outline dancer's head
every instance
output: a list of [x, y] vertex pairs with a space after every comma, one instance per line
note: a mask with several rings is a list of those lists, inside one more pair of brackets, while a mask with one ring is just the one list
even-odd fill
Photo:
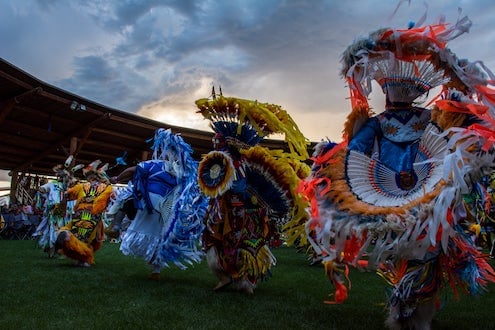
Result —
[[92, 182], [96, 181], [100, 181], [105, 183], [109, 183], [111, 181], [106, 173], [106, 171], [108, 168], [108, 163], [105, 164], [101, 166], [101, 160], [95, 160], [83, 168], [83, 174], [86, 180]]
[[215, 133], [215, 134], [212, 139], [213, 148], [216, 150], [224, 150], [226, 147], [226, 140], [224, 136], [220, 133]]
[[75, 160], [71, 154], [63, 164], [59, 164], [53, 167], [52, 169], [55, 174], [57, 181], [62, 182], [63, 186], [67, 188], [77, 181], [75, 177], [75, 172], [82, 168], [85, 165], [80, 164], [74, 166], [73, 161]]
[[153, 140], [153, 147], [152, 145], [153, 155], [152, 159], [164, 161], [164, 170], [178, 177], [182, 177], [186, 173], [188, 173], [187, 169], [192, 161], [192, 156], [193, 150], [191, 146], [183, 140], [183, 138], [178, 134], [173, 134], [170, 129], [160, 128], [156, 130]]
[[466, 17], [462, 17], [454, 24], [442, 22], [426, 26], [412, 26], [406, 29], [383, 28], [372, 32], [367, 36], [356, 40], [344, 51], [341, 61], [343, 65], [341, 72], [349, 84], [353, 106], [360, 105], [368, 106], [367, 99], [372, 90], [372, 80], [376, 81], [380, 85], [389, 105], [400, 104], [398, 105], [411, 104], [437, 86], [443, 86], [442, 97], [448, 99], [455, 93], [470, 96], [478, 92], [477, 85], [486, 84], [486, 76], [482, 73], [483, 69], [477, 62], [471, 63], [466, 60], [458, 59], [454, 53], [447, 48], [447, 43], [468, 31], [473, 23]]

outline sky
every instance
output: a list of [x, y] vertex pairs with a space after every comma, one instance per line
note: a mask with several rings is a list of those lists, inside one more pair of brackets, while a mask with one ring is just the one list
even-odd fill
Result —
[[[473, 22], [470, 32], [449, 43], [449, 48], [461, 58], [482, 61], [495, 71], [495, 2], [491, 0], [434, 0], [430, 1], [366, 0], [142, 0], [0, 0], [0, 57], [46, 83], [115, 109], [134, 113], [173, 125], [209, 130], [208, 122], [196, 113], [195, 100], [209, 96], [214, 85], [217, 91], [221, 85], [224, 96], [232, 96], [280, 105], [291, 115], [304, 135], [312, 142], [327, 138], [340, 143], [345, 119], [350, 110], [349, 92], [340, 74], [340, 57], [345, 48], [357, 38], [383, 27], [406, 28], [409, 22], [417, 22], [426, 14], [426, 24], [435, 24], [441, 16], [453, 24], [461, 16], [467, 15]], [[377, 110], [383, 106], [382, 92], [375, 88], [370, 104]]]

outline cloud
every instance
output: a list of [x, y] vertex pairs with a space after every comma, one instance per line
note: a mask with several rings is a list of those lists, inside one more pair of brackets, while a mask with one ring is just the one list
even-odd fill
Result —
[[[222, 86], [225, 95], [279, 104], [292, 115], [305, 135], [314, 141], [328, 136], [333, 140], [341, 139], [341, 128], [350, 109], [345, 83], [339, 76], [341, 52], [357, 37], [384, 26], [406, 27], [409, 21], [417, 21], [427, 13], [427, 23], [433, 23], [443, 15], [452, 23], [459, 17], [458, 6], [474, 21], [471, 32], [450, 43], [450, 47], [461, 57], [483, 60], [489, 67], [495, 67], [492, 46], [495, 42], [492, 13], [495, 5], [491, 0], [434, 1], [426, 4], [422, 1], [351, 1], [317, 0], [304, 1], [246, 0], [105, 1], [0, 1], [0, 56], [42, 80], [110, 107], [151, 117], [171, 124], [204, 129], [205, 125], [201, 118], [195, 119], [195, 99], [208, 96], [212, 86]], [[379, 109], [381, 95], [377, 92], [375, 103]]]

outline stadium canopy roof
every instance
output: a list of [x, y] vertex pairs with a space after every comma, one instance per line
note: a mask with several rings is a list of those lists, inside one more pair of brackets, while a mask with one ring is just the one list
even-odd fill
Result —
[[[88, 164], [97, 159], [112, 166], [116, 163], [116, 159], [127, 152], [126, 161], [129, 167], [150, 157], [150, 144], [146, 141], [153, 137], [156, 128], [170, 128], [173, 133], [180, 133], [186, 142], [192, 146], [195, 152], [194, 157], [198, 159], [211, 148], [212, 132], [209, 132], [170, 125], [130, 113], [110, 108], [55, 87], [36, 78], [0, 58], [0, 169], [9, 171], [12, 176], [27, 173], [41, 175], [53, 175], [52, 167], [65, 161], [70, 154], [74, 155], [76, 164]], [[270, 148], [285, 148], [286, 144], [279, 140], [265, 140], [264, 145]], [[114, 175], [123, 170], [126, 166], [121, 165], [111, 169], [107, 174]]]

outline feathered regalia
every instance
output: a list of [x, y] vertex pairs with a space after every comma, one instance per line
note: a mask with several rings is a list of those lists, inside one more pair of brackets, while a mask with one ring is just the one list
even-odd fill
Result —
[[[122, 237], [121, 250], [126, 255], [140, 256], [154, 267], [152, 278], [158, 280], [161, 267], [167, 267], [174, 265], [182, 269], [196, 262], [200, 262], [204, 255], [201, 248], [201, 235], [204, 229], [203, 219], [205, 214], [208, 201], [207, 197], [201, 193], [196, 179], [198, 164], [192, 157], [193, 150], [189, 144], [184, 141], [180, 135], [172, 133], [170, 129], [159, 128], [155, 133], [154, 138], [147, 142], [152, 142], [152, 160], [140, 162], [135, 168], [129, 190], [132, 196], [137, 211], [132, 222]], [[123, 198], [128, 198], [128, 194], [124, 194]]]
[[94, 258], [94, 253], [102, 247], [104, 239], [104, 224], [102, 218], [103, 213], [106, 209], [112, 193], [112, 187], [109, 182], [106, 172], [108, 164], [101, 165], [101, 160], [95, 160], [82, 169], [83, 174], [86, 178], [87, 182], [78, 182], [66, 191], [67, 199], [75, 202], [73, 218], [66, 225], [60, 228], [57, 238], [55, 246], [66, 256], [77, 261], [77, 265], [87, 267], [95, 263]]
[[174, 174], [177, 179], [180, 188], [175, 195], [175, 199], [168, 199], [160, 211], [164, 219], [169, 219], [162, 230], [162, 242], [159, 252], [161, 263], [166, 266], [172, 264], [184, 270], [188, 265], [200, 262], [204, 256], [201, 247], [201, 236], [204, 229], [203, 219], [205, 215], [208, 202], [208, 198], [201, 193], [196, 177], [198, 170], [198, 162], [192, 158], [193, 151], [190, 145], [178, 134], [172, 134], [170, 130], [159, 129], [155, 135], [153, 146], [153, 159], [166, 159], [165, 170]]
[[44, 248], [50, 257], [55, 256], [55, 243], [57, 236], [57, 230], [69, 222], [72, 214], [72, 209], [73, 203], [67, 201], [65, 197], [66, 190], [76, 182], [75, 173], [85, 165], [78, 165], [74, 166], [73, 161], [73, 157], [71, 154], [63, 164], [58, 164], [52, 168], [56, 178], [39, 187], [36, 197], [38, 207], [43, 209], [43, 216], [42, 220], [36, 229], [34, 236], [37, 236], [39, 245]]
[[[326, 273], [335, 286], [335, 297], [326, 303], [342, 303], [347, 297], [349, 286], [346, 273], [349, 264], [360, 269], [376, 270], [392, 287], [388, 302], [390, 314], [386, 324], [391, 327], [429, 328], [435, 309], [439, 304], [441, 289], [448, 284], [456, 293], [480, 294], [488, 281], [495, 281], [495, 273], [478, 251], [471, 237], [466, 233], [467, 211], [463, 198], [484, 173], [492, 170], [494, 157], [495, 91], [490, 88], [494, 76], [481, 63], [458, 59], [446, 46], [447, 42], [469, 30], [472, 22], [465, 16], [452, 25], [444, 23], [401, 30], [387, 28], [378, 30], [355, 42], [343, 53], [343, 74], [350, 88], [352, 111], [345, 122], [343, 143], [322, 143], [314, 156], [313, 172], [300, 188], [310, 200], [311, 217], [306, 226], [308, 238], [324, 264]], [[380, 85], [386, 97], [386, 110], [374, 116], [367, 101], [374, 80]], [[418, 99], [436, 87], [439, 93], [431, 110], [419, 107]]]
[[[276, 261], [269, 248], [270, 241], [278, 236], [283, 226], [291, 229], [291, 235], [301, 235], [304, 230], [297, 232], [296, 228], [303, 228], [307, 218], [305, 210], [306, 203], [296, 191], [299, 181], [309, 174], [309, 168], [303, 161], [307, 159], [307, 142], [288, 113], [279, 106], [265, 103], [218, 95], [213, 92], [213, 99], [199, 99], [196, 103], [200, 113], [210, 121], [215, 134], [213, 138], [214, 150], [204, 156], [199, 165], [198, 178], [200, 187], [205, 194], [211, 197], [206, 220], [207, 227], [203, 236], [204, 244], [210, 267], [221, 280], [215, 289], [219, 289], [233, 282], [237, 284], [239, 289], [251, 293], [259, 280], [268, 276], [271, 267]], [[271, 150], [260, 145], [265, 137], [274, 133], [283, 134], [288, 150]]]

